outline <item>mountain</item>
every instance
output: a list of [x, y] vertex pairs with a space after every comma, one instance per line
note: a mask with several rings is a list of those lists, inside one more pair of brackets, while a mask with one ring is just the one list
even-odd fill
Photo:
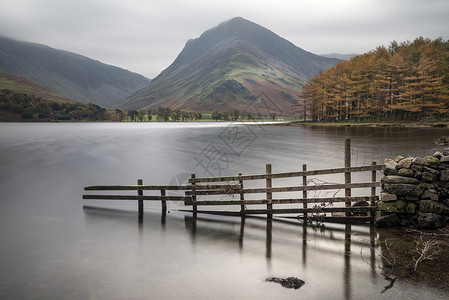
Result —
[[236, 109], [256, 112], [289, 114], [291, 105], [296, 102], [295, 98], [307, 80], [340, 61], [315, 55], [298, 47], [267, 29], [250, 21], [238, 17], [222, 23], [216, 27], [206, 31], [198, 38], [187, 41], [186, 45], [173, 63], [151, 82], [149, 86], [135, 93], [118, 107], [125, 109], [153, 108], [161, 106], [177, 109], [187, 109], [201, 111], [207, 111], [216, 110], [220, 111]]
[[0, 69], [13, 74], [26, 78], [48, 90], [85, 104], [91, 102], [108, 108], [115, 107], [130, 95], [148, 85], [150, 81], [143, 76], [120, 68], [105, 64], [77, 54], [61, 50], [54, 49], [44, 45], [14, 40], [6, 37], [0, 37]]
[[0, 69], [0, 91], [5, 89], [15, 93], [21, 93], [35, 95], [33, 96], [44, 98], [49, 100], [67, 102], [71, 102], [73, 101], [55, 93], [47, 90], [31, 81], [22, 77], [5, 72]]
[[320, 54], [320, 56], [322, 56], [330, 58], [336, 58], [342, 60], [348, 60], [352, 58], [353, 57], [359, 55], [354, 53], [348, 54], [330, 53], [328, 54]]

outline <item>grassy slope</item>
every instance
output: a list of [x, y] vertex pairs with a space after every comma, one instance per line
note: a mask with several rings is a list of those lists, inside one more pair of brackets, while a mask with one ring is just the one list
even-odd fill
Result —
[[63, 97], [55, 93], [49, 91], [29, 80], [0, 70], [0, 89], [7, 89], [13, 92], [18, 93], [22, 93], [34, 95], [34, 96], [48, 99], [49, 100], [61, 102], [74, 102], [74, 101]]

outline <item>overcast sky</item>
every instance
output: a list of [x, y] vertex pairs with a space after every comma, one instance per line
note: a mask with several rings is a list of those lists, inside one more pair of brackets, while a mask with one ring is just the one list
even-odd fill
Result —
[[206, 30], [216, 26], [223, 21], [240, 16], [267, 28], [305, 50], [318, 54], [331, 53], [363, 53], [374, 49], [380, 45], [388, 45], [393, 40], [400, 42], [414, 39], [419, 36], [433, 39], [441, 37], [445, 40], [449, 39], [449, 0], [224, 0], [29, 0], [0, 0], [0, 35], [43, 44], [56, 48], [73, 52], [139, 73], [149, 78], [153, 78], [171, 64], [183, 48], [188, 39], [197, 38]]

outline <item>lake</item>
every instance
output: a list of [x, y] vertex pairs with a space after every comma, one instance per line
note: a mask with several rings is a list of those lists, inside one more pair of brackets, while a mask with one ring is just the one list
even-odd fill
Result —
[[[391, 289], [381, 293], [388, 282], [383, 278], [379, 242], [386, 236], [404, 237], [403, 231], [387, 231], [363, 226], [331, 224], [318, 224], [303, 226], [296, 220], [254, 218], [222, 217], [199, 214], [195, 220], [190, 213], [178, 211], [184, 207], [176, 203], [168, 203], [169, 212], [165, 217], [161, 213], [159, 203], [146, 203], [143, 223], [138, 223], [136, 203], [82, 200], [85, 185], [136, 184], [137, 178], [142, 178], [145, 184], [166, 184], [183, 183], [192, 172], [198, 177], [209, 176], [265, 173], [265, 164], [272, 163], [273, 172], [298, 171], [306, 163], [309, 170], [343, 167], [344, 138], [351, 138], [353, 166], [367, 165], [400, 155], [424, 156], [445, 148], [435, 144], [435, 139], [449, 134], [448, 129], [278, 127], [217, 122], [208, 123], [0, 123], [0, 270], [0, 299], [299, 299], [374, 299], [386, 297], [390, 299], [449, 299], [449, 288], [439, 281], [446, 273], [429, 265], [429, 274], [421, 272], [412, 278], [399, 278]], [[296, 291], [264, 280], [271, 276], [283, 278], [293, 276], [305, 280], [305, 285]]]

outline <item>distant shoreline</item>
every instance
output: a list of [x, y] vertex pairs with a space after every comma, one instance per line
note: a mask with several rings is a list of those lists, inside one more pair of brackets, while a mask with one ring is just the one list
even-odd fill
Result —
[[351, 123], [337, 122], [333, 123], [329, 122], [322, 122], [300, 121], [294, 121], [290, 122], [272, 124], [278, 126], [295, 126], [318, 127], [369, 127], [392, 128], [448, 128], [449, 122], [420, 123], [406, 122], [384, 122], [356, 123]]

